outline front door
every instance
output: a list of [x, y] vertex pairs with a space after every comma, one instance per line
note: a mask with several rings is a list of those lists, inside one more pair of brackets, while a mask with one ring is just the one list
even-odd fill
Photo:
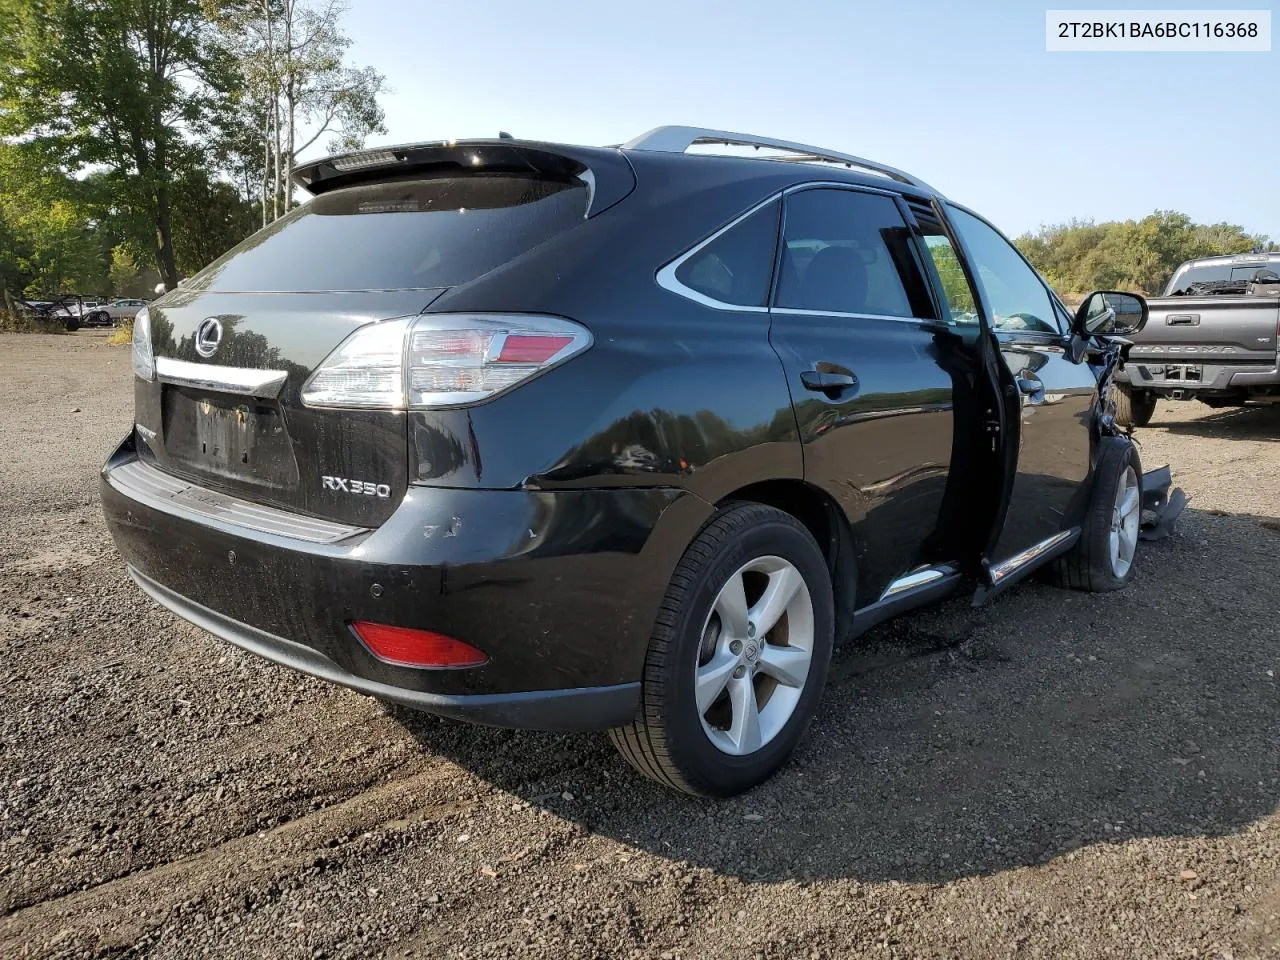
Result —
[[927, 556], [938, 522], [952, 454], [952, 377], [945, 368], [949, 339], [939, 322], [916, 258], [914, 242], [897, 199], [884, 192], [832, 187], [810, 187], [787, 193], [776, 292], [772, 308], [771, 340], [786, 370], [803, 447], [805, 479], [830, 494], [849, 519], [855, 536], [858, 568], [857, 605], [875, 602], [890, 582], [921, 563], [955, 559]]
[[1060, 548], [1078, 524], [1087, 493], [1084, 484], [1089, 472], [1097, 385], [1094, 373], [1086, 363], [1074, 362], [1051, 295], [1042, 280], [1010, 243], [989, 224], [965, 210], [949, 205], [946, 213], [960, 239], [1014, 388], [1013, 397], [1018, 409], [1008, 411], [1007, 422], [1018, 429], [1017, 465], [1003, 527], [987, 557], [992, 567]]

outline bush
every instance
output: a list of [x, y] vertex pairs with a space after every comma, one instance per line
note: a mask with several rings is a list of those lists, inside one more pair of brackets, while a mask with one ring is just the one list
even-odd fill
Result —
[[31, 333], [62, 334], [68, 332], [61, 320], [55, 320], [41, 319], [31, 314], [25, 312], [7, 313], [0, 307], [0, 332], [15, 333]]
[[107, 339], [108, 344], [120, 346], [124, 345], [128, 345], [132, 343], [132, 337], [133, 319], [122, 319]]

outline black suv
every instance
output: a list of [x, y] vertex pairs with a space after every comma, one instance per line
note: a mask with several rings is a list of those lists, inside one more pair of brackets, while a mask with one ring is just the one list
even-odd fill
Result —
[[273, 660], [388, 701], [482, 723], [548, 729], [605, 729], [640, 772], [685, 791], [726, 796], [764, 779], [786, 761], [817, 707], [834, 642], [967, 584], [981, 600], [1045, 564], [1067, 585], [1104, 591], [1130, 580], [1144, 489], [1137, 453], [1108, 416], [1105, 396], [1127, 332], [1145, 320], [1145, 303], [1127, 294], [1093, 294], [1074, 317], [999, 231], [904, 172], [817, 148], [718, 131], [666, 126], [619, 147], [591, 148], [504, 139], [373, 149], [303, 165], [296, 178], [315, 198], [258, 233], [138, 315], [134, 325], [135, 427], [102, 468], [102, 500], [111, 531], [135, 581], [155, 600], [221, 638]]

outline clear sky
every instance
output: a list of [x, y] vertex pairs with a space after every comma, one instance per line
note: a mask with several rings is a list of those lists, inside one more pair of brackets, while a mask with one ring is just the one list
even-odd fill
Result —
[[[814, 144], [879, 160], [908, 170], [1013, 234], [1074, 217], [1104, 220], [1141, 217], [1158, 208], [1182, 210], [1200, 222], [1230, 221], [1280, 239], [1280, 53], [1046, 53], [1044, 9], [1073, 6], [1063, 0], [1054, 3], [768, 0], [594, 0], [470, 0], [353, 0], [344, 21], [353, 40], [352, 59], [385, 72], [393, 92], [384, 99], [389, 133], [372, 144], [496, 135], [501, 128], [523, 138], [590, 144], [620, 143], [654, 126], [676, 123], [748, 132]], [[1165, 0], [1164, 7], [1208, 8]]]

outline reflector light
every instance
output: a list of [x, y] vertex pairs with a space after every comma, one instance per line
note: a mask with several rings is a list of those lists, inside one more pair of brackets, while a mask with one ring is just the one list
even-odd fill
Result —
[[445, 635], [429, 631], [355, 620], [351, 625], [358, 638], [377, 659], [393, 665], [432, 668], [448, 668], [478, 666], [488, 662], [487, 655], [467, 643]]

